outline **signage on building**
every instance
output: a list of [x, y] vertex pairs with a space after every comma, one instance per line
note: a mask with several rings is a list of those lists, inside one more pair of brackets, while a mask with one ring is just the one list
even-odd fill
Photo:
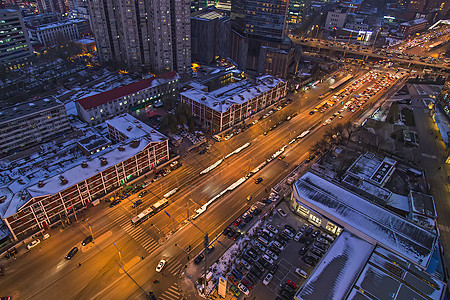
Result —
[[218, 295], [224, 298], [226, 297], [227, 287], [227, 279], [225, 277], [219, 276], [218, 293]]

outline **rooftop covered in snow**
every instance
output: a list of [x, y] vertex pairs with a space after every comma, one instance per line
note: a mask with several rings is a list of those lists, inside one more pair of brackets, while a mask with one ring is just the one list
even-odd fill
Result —
[[153, 87], [164, 84], [170, 81], [176, 80], [180, 78], [178, 74], [174, 71], [162, 74], [146, 79], [141, 80], [124, 86], [119, 87], [100, 93], [77, 100], [78, 103], [86, 110], [102, 105], [128, 95]]
[[118, 116], [113, 118], [106, 121], [107, 124], [123, 134], [129, 138], [127, 139], [136, 139], [144, 137], [149, 137], [152, 142], [159, 142], [168, 139], [167, 137], [148, 125], [127, 113]]
[[344, 230], [341, 235], [336, 239], [332, 246], [307, 279], [296, 295], [296, 299], [309, 300], [323, 299], [332, 300], [339, 300], [344, 299], [351, 289], [359, 274], [363, 268], [371, 254], [375, 246], [357, 237]]
[[270, 90], [278, 85], [278, 84], [283, 82], [283, 80], [270, 75], [266, 75], [256, 79], [258, 81], [254, 83], [249, 80], [242, 80], [228, 85], [208, 93], [204, 91], [195, 89], [191, 89], [180, 93], [184, 97], [191, 99], [199, 103], [203, 104], [220, 113], [224, 113], [234, 104], [242, 104]]
[[51, 95], [47, 98], [37, 99], [30, 101], [26, 102], [22, 102], [16, 105], [4, 108], [0, 112], [0, 124], [16, 119], [39, 113], [45, 110], [50, 110], [57, 106], [61, 106], [63, 104]]
[[380, 206], [376, 205], [341, 187], [311, 172], [307, 172], [294, 184], [293, 195], [296, 201], [305, 205], [326, 217], [337, 224], [369, 241], [376, 242], [382, 245], [388, 249], [408, 259], [417, 265], [426, 268], [430, 260], [431, 255], [435, 248], [437, 243], [437, 238], [436, 234], [422, 228], [400, 216], [393, 213]]

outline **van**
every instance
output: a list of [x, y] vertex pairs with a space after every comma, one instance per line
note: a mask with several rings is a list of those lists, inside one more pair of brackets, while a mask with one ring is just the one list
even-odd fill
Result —
[[295, 271], [298, 275], [306, 279], [308, 275], [307, 272], [300, 268], [297, 268]]
[[260, 237], [259, 236], [258, 241], [264, 245], [265, 246], [266, 246], [270, 243], [265, 239], [266, 238]]

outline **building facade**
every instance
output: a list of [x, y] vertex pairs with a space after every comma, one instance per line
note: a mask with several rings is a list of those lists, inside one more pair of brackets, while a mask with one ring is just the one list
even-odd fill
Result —
[[47, 48], [61, 44], [65, 44], [70, 41], [72, 41], [85, 36], [89, 34], [90, 30], [89, 21], [85, 19], [69, 19], [65, 20], [47, 24], [40, 26], [34, 27], [32, 26], [28, 28], [32, 39], [39, 42]]
[[155, 105], [155, 102], [163, 100], [168, 97], [176, 98], [179, 85], [179, 76], [175, 71], [163, 74], [147, 79], [91, 96], [76, 101], [77, 112], [80, 119], [91, 125], [97, 125], [107, 120], [108, 118], [132, 111], [137, 115], [147, 106]]
[[150, 71], [154, 73], [160, 73], [175, 70], [182, 76], [190, 73], [191, 57], [190, 18], [190, 0], [164, 0], [157, 2], [146, 0], [135, 3], [123, 0], [101, 1], [89, 0], [88, 4], [90, 13], [92, 30], [95, 38], [100, 62], [108, 65], [126, 69], [133, 72]]
[[346, 7], [338, 7], [328, 12], [325, 24], [325, 29], [328, 30], [333, 30], [343, 28], [349, 11], [350, 10]]
[[29, 37], [20, 11], [11, 9], [0, 9], [0, 63], [3, 67], [13, 69], [19, 68], [31, 62], [33, 55], [33, 50], [31, 46]]
[[409, 35], [422, 30], [426, 28], [428, 21], [425, 19], [416, 19], [411, 21], [405, 22], [400, 24], [398, 32], [404, 35], [405, 37]]
[[223, 57], [228, 57], [229, 55], [230, 18], [225, 13], [215, 10], [204, 10], [191, 15], [191, 30], [192, 46], [191, 53], [193, 61], [209, 64], [213, 61], [216, 56]]
[[241, 0], [233, 0], [231, 10], [231, 58], [237, 63], [239, 68], [254, 76], [258, 76], [264, 74], [265, 70], [263, 69], [265, 56], [262, 52], [262, 47], [269, 47], [275, 49], [281, 49], [290, 52], [291, 46], [290, 39], [286, 37], [286, 19], [288, 11], [288, 1], [278, 0], [272, 0], [263, 2], [254, 0], [245, 1]]
[[147, 172], [169, 158], [168, 139], [156, 132], [159, 137], [144, 138], [130, 141], [126, 144], [110, 147], [108, 152], [101, 152], [76, 166], [65, 170], [59, 174], [44, 179], [14, 194], [10, 188], [2, 188], [0, 191], [4, 198], [2, 205], [7, 204], [8, 209], [0, 210], [3, 221], [10, 230], [12, 238], [16, 240], [26, 238], [41, 229], [46, 229], [55, 224], [69, 220], [76, 220], [78, 213], [88, 205], [118, 188], [123, 184]]
[[182, 102], [188, 104], [191, 108], [192, 115], [200, 121], [206, 129], [212, 132], [220, 132], [233, 126], [241, 122], [253, 114], [278, 101], [286, 95], [287, 91], [287, 82], [281, 79], [268, 75], [257, 78], [256, 83], [245, 80], [233, 83], [209, 93], [198, 89], [192, 89], [180, 93]]
[[37, 0], [38, 8], [40, 14], [49, 13], [56, 13], [63, 14], [67, 12], [67, 8], [64, 0]]
[[0, 153], [6, 153], [14, 149], [23, 148], [45, 141], [71, 130], [66, 111], [65, 106], [54, 98], [35, 100], [29, 102], [23, 103], [3, 109], [0, 113]]

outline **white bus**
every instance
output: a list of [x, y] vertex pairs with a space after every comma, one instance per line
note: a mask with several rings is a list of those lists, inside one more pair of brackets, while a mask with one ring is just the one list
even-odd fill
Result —
[[131, 221], [132, 225], [136, 226], [140, 224], [148, 219], [164, 208], [168, 206], [169, 202], [166, 198], [162, 198], [164, 199], [160, 200], [150, 207], [146, 209], [137, 215], [138, 216], [133, 217]]

